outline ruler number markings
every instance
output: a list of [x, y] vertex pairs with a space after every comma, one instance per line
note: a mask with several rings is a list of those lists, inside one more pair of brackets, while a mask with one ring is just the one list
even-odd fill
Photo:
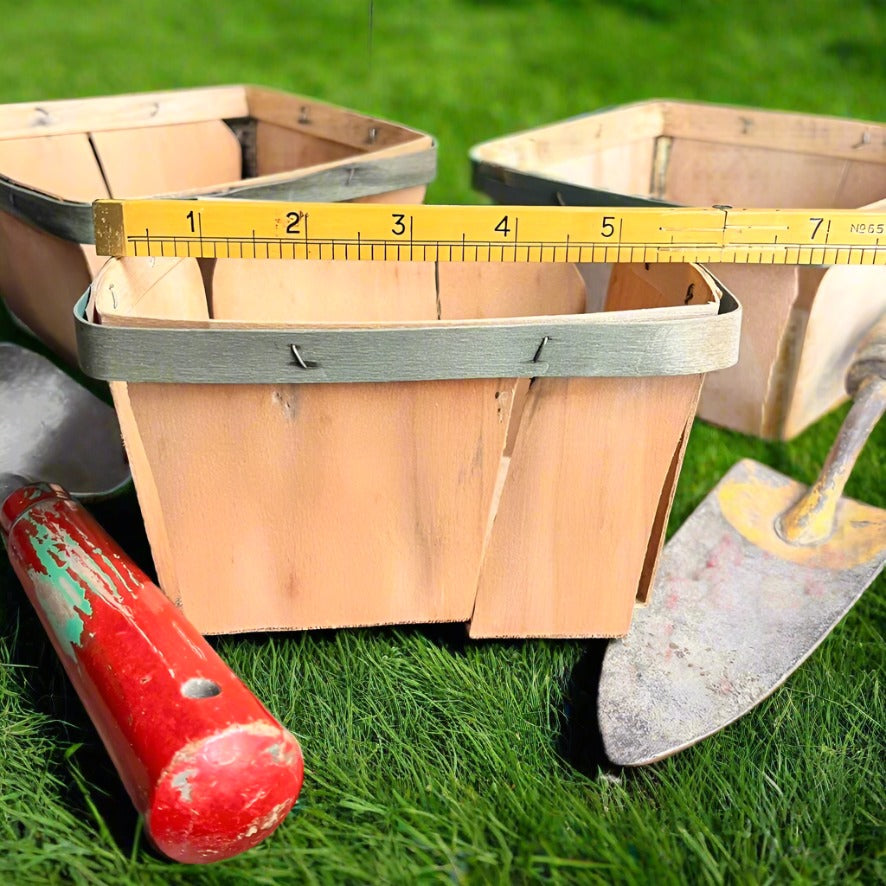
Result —
[[[884, 264], [884, 247], [880, 238], [886, 233], [884, 214], [829, 210], [813, 217], [802, 210], [730, 210], [727, 221], [706, 219], [707, 208], [683, 209], [632, 208], [607, 214], [602, 208], [503, 207], [504, 214], [493, 207], [394, 207], [350, 214], [341, 204], [317, 204], [314, 209], [277, 203], [273, 218], [255, 201], [226, 201], [197, 201], [168, 216], [172, 201], [144, 201], [148, 204], [167, 203], [155, 212], [154, 206], [126, 200], [106, 202], [121, 204], [124, 211], [110, 228], [109, 243], [123, 243], [131, 255], [189, 256], [212, 255], [313, 258], [328, 247], [334, 258], [357, 259], [391, 258], [393, 248], [408, 242], [410, 260], [483, 260], [515, 262], [580, 261], [712, 261], [797, 264]], [[314, 214], [314, 237], [308, 231], [308, 213]], [[416, 221], [424, 233], [418, 238], [413, 237]]]

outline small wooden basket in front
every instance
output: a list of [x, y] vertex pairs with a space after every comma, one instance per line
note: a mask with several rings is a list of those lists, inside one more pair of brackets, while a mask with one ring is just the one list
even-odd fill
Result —
[[[111, 385], [161, 585], [204, 633], [319, 628], [415, 622], [468, 622], [473, 637], [577, 637], [622, 635], [629, 625], [634, 602], [649, 590], [705, 369], [732, 364], [737, 357], [739, 308], [719, 292], [711, 277], [694, 265], [626, 265], [598, 269], [586, 280], [574, 265], [295, 262], [220, 259], [202, 267], [193, 259], [113, 259], [93, 283], [85, 331], [95, 339], [116, 334], [131, 355], [130, 368], [102, 370]], [[270, 382], [251, 339], [275, 343], [278, 362]], [[521, 344], [522, 356], [496, 358], [498, 336]], [[360, 332], [376, 336], [359, 353], [336, 343], [357, 340]], [[318, 359], [310, 345], [321, 338], [339, 357]], [[571, 378], [562, 372], [564, 358], [579, 367]], [[688, 346], [680, 331], [692, 327], [695, 343]], [[337, 375], [336, 360], [349, 365], [350, 376]], [[80, 339], [87, 364], [94, 358]], [[661, 372], [654, 366], [670, 350]]]

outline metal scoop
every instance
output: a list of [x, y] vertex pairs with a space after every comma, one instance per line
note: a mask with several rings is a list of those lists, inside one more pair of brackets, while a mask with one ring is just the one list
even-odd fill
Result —
[[[63, 483], [79, 495], [105, 495], [129, 480], [114, 412], [43, 358], [11, 344], [0, 344], [0, 532], [13, 566], [144, 822], [152, 842], [168, 857], [188, 863], [210, 862], [230, 857], [255, 845], [275, 829], [295, 803], [303, 778], [302, 756], [297, 740], [275, 720], [168, 599], [58, 483]], [[22, 477], [55, 482], [33, 482]]]
[[[115, 413], [112, 409], [42, 357], [24, 348], [8, 343], [0, 343], [0, 477], [11, 475], [41, 479], [63, 485], [71, 494], [84, 499], [108, 496], [123, 487], [130, 481], [130, 472], [125, 460]], [[0, 499], [5, 499], [4, 486], [0, 486]]]
[[840, 497], [857, 456], [886, 408], [886, 320], [882, 319], [860, 348], [847, 377], [847, 391], [856, 398], [816, 483], [808, 489], [756, 461], [744, 460], [731, 469], [665, 546], [650, 605], [637, 611], [627, 637], [610, 643], [604, 656], [598, 694], [598, 720], [607, 757], [618, 765], [635, 766], [655, 762], [690, 746], [730, 724], [772, 693], [819, 645], [882, 570], [886, 559], [886, 511]]

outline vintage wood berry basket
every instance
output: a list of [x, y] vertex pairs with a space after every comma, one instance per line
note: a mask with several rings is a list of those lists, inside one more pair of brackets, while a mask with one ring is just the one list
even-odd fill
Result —
[[605, 276], [585, 279], [574, 265], [159, 259], [111, 259], [79, 307], [79, 355], [87, 372], [110, 381], [161, 585], [203, 632], [336, 627], [413, 622], [468, 622], [473, 637], [581, 637], [625, 634], [636, 598], [646, 596], [655, 568], [703, 375], [737, 359], [740, 309], [705, 272], [692, 265], [617, 265]]
[[[479, 144], [471, 152], [475, 185], [503, 204], [636, 205], [655, 202], [699, 206], [728, 205], [744, 208], [857, 208], [886, 203], [886, 125], [838, 118], [656, 99], [597, 112]], [[706, 380], [698, 416], [737, 430], [767, 438], [790, 439], [846, 397], [843, 382], [848, 363], [862, 335], [886, 309], [886, 269], [842, 265], [832, 268], [711, 264], [710, 272], [741, 300], [744, 311], [740, 362], [733, 368], [716, 373]]]
[[238, 85], [72, 100], [0, 105], [0, 293], [15, 316], [49, 345], [74, 362], [75, 346], [71, 308], [104, 261], [94, 251], [91, 202], [100, 196], [225, 195], [258, 199], [371, 200], [381, 197], [402, 202], [420, 201], [435, 172], [435, 145], [430, 136], [407, 127], [295, 95], [259, 87]]

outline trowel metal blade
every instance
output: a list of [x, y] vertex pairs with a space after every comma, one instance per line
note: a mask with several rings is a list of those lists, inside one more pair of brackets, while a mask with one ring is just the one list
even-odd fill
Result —
[[694, 744], [731, 723], [772, 693], [817, 647], [882, 570], [886, 557], [886, 511], [843, 498], [838, 505], [836, 529], [825, 542], [807, 548], [783, 542], [774, 529], [774, 520], [806, 491], [804, 486], [757, 462], [744, 460], [733, 467], [665, 546], [649, 606], [638, 608], [626, 638], [609, 643], [603, 662], [598, 697], [598, 718], [605, 750], [611, 762], [632, 767], [654, 762]]
[[11, 343], [0, 343], [0, 474], [19, 475], [26, 479], [59, 483], [72, 495], [86, 498], [110, 495], [129, 482], [130, 474], [124, 455], [119, 428], [114, 410], [78, 384], [44, 357]]

